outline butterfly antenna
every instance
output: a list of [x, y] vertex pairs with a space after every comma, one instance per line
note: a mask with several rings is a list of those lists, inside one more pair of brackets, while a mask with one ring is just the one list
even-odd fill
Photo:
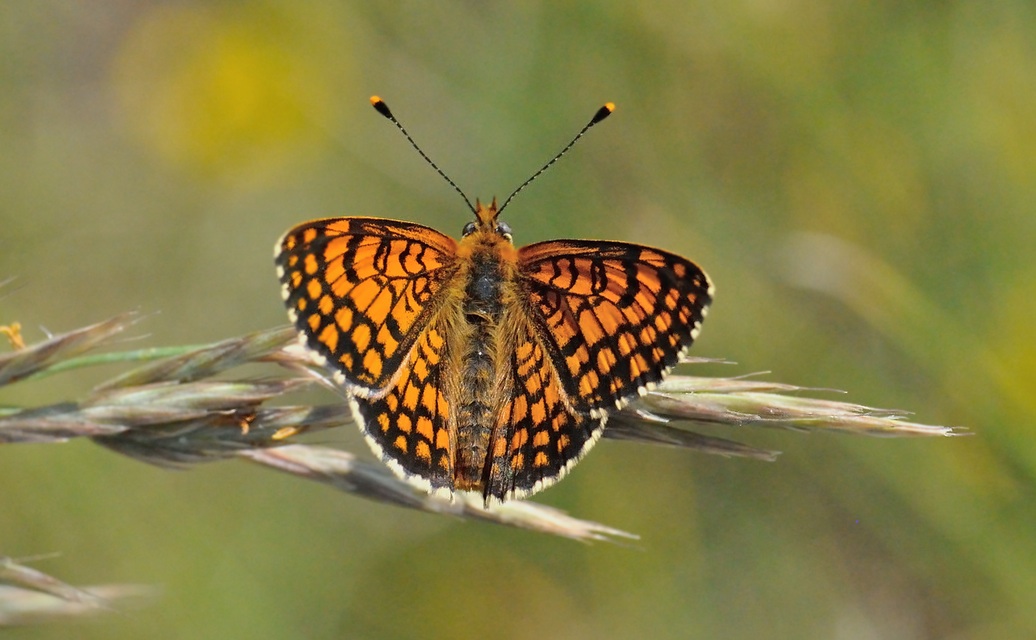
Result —
[[464, 200], [471, 211], [475, 213], [476, 209], [464, 193], [451, 178], [444, 173], [423, 151], [416, 143], [402, 124], [394, 116], [385, 102], [379, 96], [372, 96], [370, 99], [372, 106], [383, 116], [392, 122], [405, 137], [412, 146], [420, 155]]
[[591, 119], [576, 135], [565, 147], [529, 178], [514, 190], [504, 201], [498, 210], [498, 215], [516, 195], [520, 192], [555, 163], [572, 148], [581, 137], [595, 125], [602, 121], [612, 113], [615, 109], [615, 105], [610, 102], [600, 107]]

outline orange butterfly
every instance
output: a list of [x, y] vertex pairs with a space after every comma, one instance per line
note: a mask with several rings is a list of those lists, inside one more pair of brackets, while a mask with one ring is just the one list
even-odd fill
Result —
[[[608, 416], [659, 382], [697, 335], [714, 289], [699, 266], [672, 253], [633, 244], [583, 240], [557, 240], [514, 248], [509, 226], [500, 220], [495, 199], [488, 207], [477, 202], [459, 241], [423, 225], [376, 218], [332, 218], [305, 223], [288, 231], [276, 245], [276, 264], [288, 310], [302, 340], [349, 395], [352, 412], [375, 452], [401, 477], [430, 491], [479, 491], [486, 502], [530, 495], [557, 481], [598, 441]], [[532, 177], [549, 167], [591, 127], [614, 110], [610, 104], [603, 107], [566, 148]], [[380, 98], [371, 102], [414, 143]]]

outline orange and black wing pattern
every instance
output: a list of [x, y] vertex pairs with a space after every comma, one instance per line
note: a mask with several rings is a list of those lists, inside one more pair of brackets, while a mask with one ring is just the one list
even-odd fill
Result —
[[489, 447], [488, 473], [483, 491], [484, 498], [501, 500], [529, 495], [561, 479], [565, 474], [599, 438], [604, 426], [604, 419], [580, 415], [571, 411], [564, 401], [564, 394], [544, 344], [537, 338], [535, 329], [526, 321], [517, 323], [517, 334], [508, 341], [509, 361], [503, 364], [510, 376], [503, 391], [506, 399], [498, 416]]
[[569, 402], [575, 411], [599, 417], [619, 408], [660, 381], [696, 337], [712, 296], [712, 286], [706, 274], [694, 263], [668, 252], [632, 244], [592, 241], [561, 240], [534, 244], [519, 249], [518, 257], [521, 282], [529, 294], [530, 315], [554, 365]]
[[436, 293], [456, 270], [456, 241], [434, 230], [418, 224], [372, 218], [336, 218], [309, 222], [293, 228], [280, 239], [275, 248], [275, 261], [290, 315], [308, 347], [325, 360], [338, 381], [358, 396], [373, 397], [390, 385], [435, 313]]
[[446, 393], [449, 383], [449, 355], [445, 329], [434, 319], [419, 335], [407, 363], [398, 378], [385, 395], [375, 398], [353, 397], [353, 413], [376, 452], [401, 476], [427, 490], [453, 489], [453, 465], [455, 445], [454, 422]]

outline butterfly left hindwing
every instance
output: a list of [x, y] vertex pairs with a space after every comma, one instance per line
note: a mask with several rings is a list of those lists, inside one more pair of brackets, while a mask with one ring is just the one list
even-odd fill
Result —
[[449, 357], [446, 331], [433, 321], [420, 335], [396, 382], [385, 394], [375, 398], [354, 398], [354, 412], [369, 442], [399, 475], [429, 490], [444, 489], [452, 490], [454, 481], [455, 423], [446, 391], [450, 386]]

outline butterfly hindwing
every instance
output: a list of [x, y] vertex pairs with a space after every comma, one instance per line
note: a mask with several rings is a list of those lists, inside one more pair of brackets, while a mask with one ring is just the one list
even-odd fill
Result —
[[549, 359], [549, 355], [527, 319], [515, 320], [517, 330], [509, 338], [503, 351], [509, 355], [503, 366], [508, 373], [502, 395], [506, 399], [498, 415], [489, 449], [489, 472], [483, 492], [486, 498], [504, 499], [529, 495], [559, 480], [567, 471], [595, 442], [603, 429], [604, 418], [593, 418], [572, 412], [566, 404], [558, 377]]
[[518, 251], [519, 270], [529, 297], [530, 312], [541, 339], [547, 345], [570, 403], [577, 410], [599, 416], [620, 407], [657, 382], [676, 364], [682, 351], [695, 339], [712, 296], [712, 286], [704, 272], [694, 263], [670, 253], [637, 245], [605, 242], [564, 240], [539, 243], [524, 247]]
[[399, 475], [427, 489], [453, 489], [453, 455], [455, 444], [451, 437], [453, 420], [446, 390], [449, 386], [449, 348], [443, 328], [433, 321], [418, 337], [408, 360], [403, 366], [395, 383], [383, 396], [376, 398], [357, 397], [353, 401], [354, 415], [372, 446]]
[[275, 247], [278, 270], [288, 310], [308, 347], [324, 358], [341, 382], [358, 395], [373, 395], [390, 384], [421, 332], [434, 314], [435, 295], [456, 268], [456, 241], [434, 230], [417, 224], [372, 218], [337, 218], [310, 222], [296, 227], [284, 235]]

